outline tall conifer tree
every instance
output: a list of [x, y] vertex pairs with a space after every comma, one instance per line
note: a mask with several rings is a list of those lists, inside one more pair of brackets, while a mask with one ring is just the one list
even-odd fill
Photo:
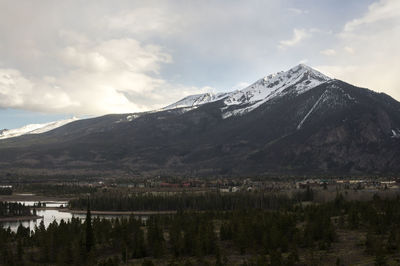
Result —
[[90, 252], [94, 244], [94, 237], [91, 218], [90, 204], [90, 200], [88, 196], [88, 198], [86, 220], [86, 251], [89, 252]]

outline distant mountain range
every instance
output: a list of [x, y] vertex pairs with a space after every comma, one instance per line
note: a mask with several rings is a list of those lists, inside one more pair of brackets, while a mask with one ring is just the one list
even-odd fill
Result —
[[8, 131], [0, 132], [0, 169], [4, 173], [33, 174], [140, 176], [164, 175], [201, 176], [297, 175], [397, 174], [400, 170], [400, 103], [385, 94], [353, 86], [340, 80], [332, 79], [305, 65], [299, 65], [289, 70], [266, 76], [244, 89], [231, 92], [215, 94], [209, 93], [189, 96], [158, 111], [119, 115], [111, 115], [69, 122], [58, 122], [40, 132], [27, 130], [27, 134], [18, 137], [6, 138], [13, 135]]

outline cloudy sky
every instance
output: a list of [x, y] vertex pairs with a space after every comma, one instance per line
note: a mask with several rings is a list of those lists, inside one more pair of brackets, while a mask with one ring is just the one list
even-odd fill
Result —
[[48, 1], [0, 0], [0, 128], [14, 128], [29, 123], [46, 122], [73, 116], [93, 116], [111, 113], [125, 113], [149, 110], [159, 108], [190, 94], [206, 92], [228, 91], [241, 88], [270, 73], [288, 69], [299, 63], [304, 63], [321, 71], [330, 76], [361, 86], [387, 93], [400, 101], [400, 0], [266, 0], [174, 1], [90, 0]]

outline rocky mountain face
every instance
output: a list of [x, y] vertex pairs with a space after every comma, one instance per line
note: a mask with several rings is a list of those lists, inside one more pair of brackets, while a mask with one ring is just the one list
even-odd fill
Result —
[[356, 87], [339, 80], [332, 79], [307, 66], [299, 65], [287, 71], [268, 76], [241, 90], [227, 93], [195, 95], [187, 97], [159, 111], [144, 113], [106, 116], [76, 121], [44, 133], [0, 140], [0, 170], [21, 173], [112, 175], [160, 175], [201, 176], [230, 175], [240, 176], [257, 175], [290, 175], [397, 174], [400, 169], [400, 103], [387, 95]]

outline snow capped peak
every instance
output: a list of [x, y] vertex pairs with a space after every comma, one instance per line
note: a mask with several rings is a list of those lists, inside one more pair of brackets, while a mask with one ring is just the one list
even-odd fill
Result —
[[4, 139], [9, 138], [16, 137], [28, 134], [38, 134], [47, 132], [67, 124], [77, 120], [79, 120], [79, 118], [73, 117], [73, 118], [46, 123], [42, 124], [31, 124], [15, 129], [9, 129], [11, 130], [6, 129], [0, 130], [0, 139]]
[[307, 75], [309, 79], [316, 79], [322, 81], [326, 81], [331, 80], [331, 78], [312, 68], [304, 64], [300, 64], [287, 71], [288, 72], [291, 74], [295, 74], [298, 73], [302, 75]]
[[[211, 93], [207, 93], [188, 96], [175, 103], [163, 108], [162, 110], [172, 109], [186, 107], [192, 107], [220, 100], [223, 100], [226, 107], [222, 108], [223, 117], [229, 117], [229, 116], [251, 111], [264, 103], [277, 97], [281, 97], [288, 94], [292, 94], [296, 95], [301, 94], [331, 79], [318, 71], [304, 64], [300, 64], [286, 71], [282, 71], [268, 75], [258, 80], [254, 83], [244, 89], [232, 91], [233, 92], [215, 94]], [[234, 111], [226, 111], [231, 106], [236, 106]]]
[[302, 63], [301, 63], [297, 65], [288, 71], [294, 70], [296, 71], [300, 69], [305, 69], [311, 71], [315, 71], [314, 69]]
[[264, 103], [277, 97], [281, 97], [288, 94], [292, 94], [297, 95], [305, 92], [325, 82], [330, 80], [330, 78], [315, 70], [303, 64], [301, 64], [292, 68], [287, 71], [283, 71], [271, 74], [257, 81], [251, 85], [237, 92], [231, 93], [224, 101], [227, 106], [223, 111], [229, 106], [234, 105], [238, 107], [233, 111], [227, 112], [223, 114], [224, 118], [234, 115], [245, 113], [253, 110]]
[[318, 71], [310, 67], [303, 64], [300, 64], [292, 68], [287, 71], [281, 71], [274, 74], [271, 74], [261, 79], [254, 83], [255, 84], [259, 83], [263, 83], [271, 87], [274, 85], [279, 85], [276, 83], [280, 83], [286, 87], [290, 85], [295, 85], [298, 83], [303, 83], [306, 85], [311, 83], [314, 81], [325, 82], [331, 79]]

